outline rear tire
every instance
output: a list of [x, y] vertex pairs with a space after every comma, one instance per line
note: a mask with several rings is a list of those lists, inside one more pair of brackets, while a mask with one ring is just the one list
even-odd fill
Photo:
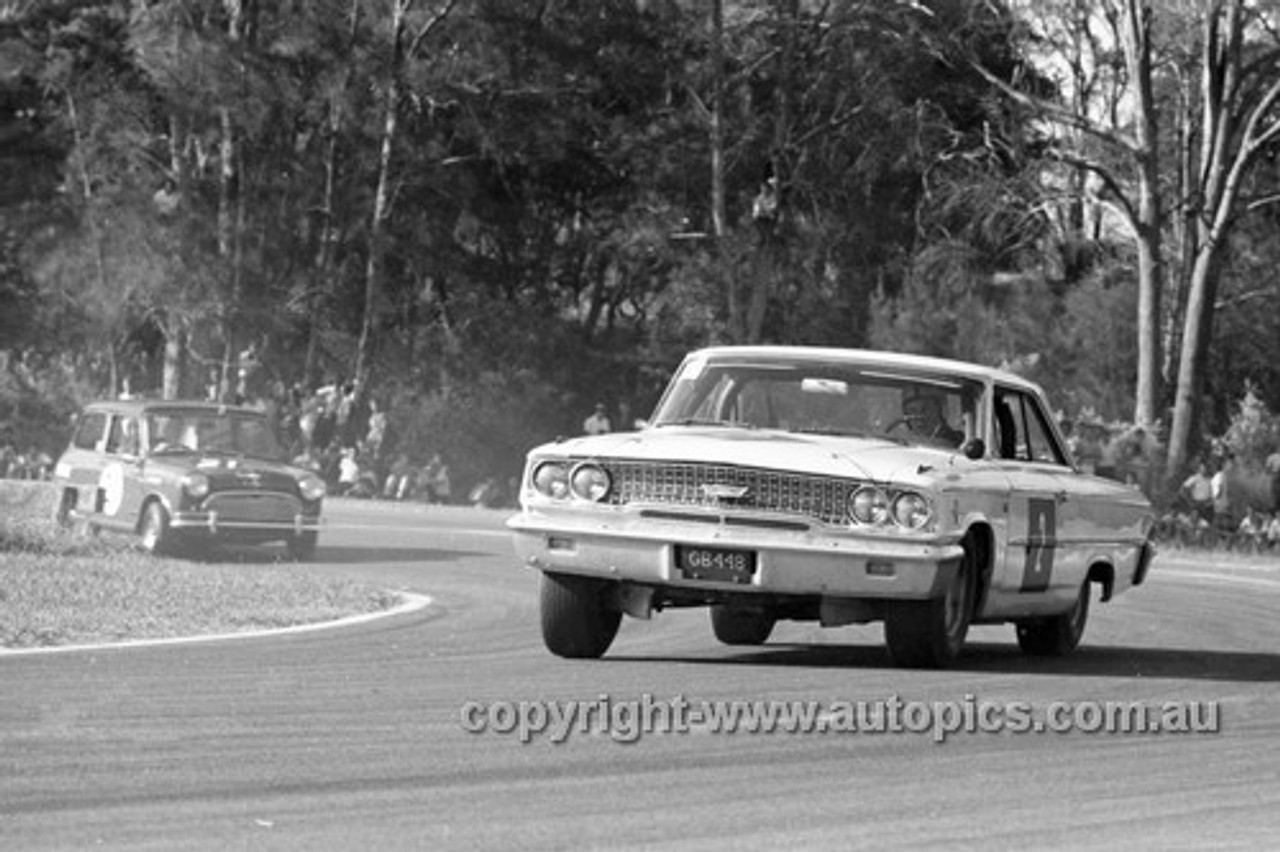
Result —
[[1090, 601], [1090, 583], [1084, 583], [1073, 607], [1065, 613], [1055, 616], [1018, 622], [1016, 626], [1017, 639], [1022, 652], [1034, 656], [1065, 656], [1079, 645], [1087, 623]]
[[966, 539], [964, 555], [942, 597], [924, 601], [892, 601], [885, 616], [885, 636], [890, 656], [895, 665], [916, 668], [941, 668], [952, 662], [962, 650], [975, 604], [979, 568], [972, 543]]
[[65, 488], [62, 493], [55, 507], [53, 518], [55, 524], [62, 529], [71, 531], [74, 527], [74, 511], [78, 502], [78, 492], [73, 488]]
[[618, 633], [622, 612], [607, 606], [605, 599], [607, 581], [577, 576], [543, 572], [541, 580], [540, 602], [542, 635], [546, 648], [557, 656], [568, 658], [599, 658], [604, 654]]
[[776, 617], [766, 612], [759, 612], [735, 610], [726, 605], [712, 605], [710, 613], [711, 622], [714, 634], [721, 643], [732, 646], [761, 646], [767, 641], [776, 623]]

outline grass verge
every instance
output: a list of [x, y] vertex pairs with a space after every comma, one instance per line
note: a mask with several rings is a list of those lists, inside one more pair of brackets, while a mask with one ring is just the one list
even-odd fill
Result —
[[42, 511], [45, 496], [6, 485], [0, 491], [0, 648], [23, 648], [228, 633], [309, 624], [387, 609], [398, 601], [395, 594], [353, 581], [322, 578], [288, 565], [199, 563], [157, 558], [138, 551], [128, 539], [120, 537], [77, 537], [56, 527]]

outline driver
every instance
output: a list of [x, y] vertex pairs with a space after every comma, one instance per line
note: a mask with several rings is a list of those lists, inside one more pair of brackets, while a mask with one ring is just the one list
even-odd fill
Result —
[[945, 401], [942, 394], [932, 389], [918, 389], [905, 395], [902, 402], [902, 419], [913, 434], [921, 437], [945, 442], [952, 446], [959, 446], [964, 440], [964, 433], [952, 427], [947, 421], [944, 413]]

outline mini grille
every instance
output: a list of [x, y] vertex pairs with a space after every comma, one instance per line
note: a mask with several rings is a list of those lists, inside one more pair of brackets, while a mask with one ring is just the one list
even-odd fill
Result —
[[219, 519], [225, 522], [242, 521], [267, 522], [292, 522], [295, 516], [301, 512], [301, 506], [297, 499], [289, 495], [236, 492], [225, 492], [211, 496], [205, 503], [205, 509], [217, 512]]
[[[604, 463], [614, 484], [607, 501], [615, 505], [650, 504], [748, 509], [759, 512], [803, 516], [830, 525], [846, 525], [848, 520], [846, 509], [848, 498], [859, 483], [839, 478], [795, 474], [751, 468], [693, 463], [681, 464], [659, 464], [644, 462], [609, 461]], [[746, 489], [741, 497], [729, 496], [734, 489]]]

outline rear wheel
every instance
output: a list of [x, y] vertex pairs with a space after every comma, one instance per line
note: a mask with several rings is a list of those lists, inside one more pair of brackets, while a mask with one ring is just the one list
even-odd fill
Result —
[[55, 507], [53, 519], [58, 528], [69, 530], [74, 528], [74, 513], [78, 500], [78, 492], [73, 488], [65, 488], [62, 493]]
[[735, 610], [726, 605], [712, 605], [710, 618], [714, 634], [719, 641], [727, 645], [736, 646], [759, 646], [767, 641], [776, 623], [776, 617], [767, 612]]
[[153, 500], [146, 505], [140, 523], [139, 534], [142, 547], [145, 551], [157, 555], [169, 554], [176, 551], [175, 541], [176, 536], [170, 527], [169, 513], [159, 501]]
[[1087, 621], [1090, 602], [1090, 587], [1087, 581], [1082, 587], [1073, 607], [1065, 613], [1055, 616], [1018, 622], [1016, 628], [1018, 643], [1024, 653], [1036, 656], [1064, 656], [1077, 647], [1083, 635]]
[[558, 656], [569, 658], [597, 658], [603, 655], [617, 634], [621, 619], [621, 612], [608, 606], [605, 600], [606, 582], [591, 578], [544, 572], [541, 579], [540, 603], [542, 636], [547, 649]]
[[889, 604], [885, 620], [885, 637], [891, 658], [896, 665], [920, 668], [934, 668], [946, 666], [959, 655], [966, 637], [976, 598], [978, 567], [972, 542], [966, 539], [964, 556], [956, 568], [942, 597], [924, 601], [894, 601]]

